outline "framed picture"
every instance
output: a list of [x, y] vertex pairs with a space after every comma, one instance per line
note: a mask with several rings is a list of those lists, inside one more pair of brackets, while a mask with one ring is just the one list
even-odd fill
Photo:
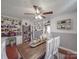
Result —
[[68, 30], [71, 29], [71, 19], [67, 19], [63, 20], [57, 21], [57, 29], [64, 29]]

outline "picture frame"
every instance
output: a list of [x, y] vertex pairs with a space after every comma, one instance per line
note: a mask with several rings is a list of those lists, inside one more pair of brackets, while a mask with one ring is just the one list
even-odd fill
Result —
[[63, 19], [65, 20], [61, 20], [57, 21], [57, 29], [59, 29], [70, 30], [71, 28], [71, 19]]

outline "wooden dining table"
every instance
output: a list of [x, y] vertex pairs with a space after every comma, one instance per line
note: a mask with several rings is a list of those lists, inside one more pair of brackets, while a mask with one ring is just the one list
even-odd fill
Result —
[[[45, 42], [35, 47], [31, 47], [28, 43], [24, 43], [17, 46], [18, 51], [20, 54], [22, 58], [22, 59], [41, 59], [41, 57], [45, 55], [46, 52], [46, 43]], [[65, 49], [64, 49], [61, 47], [58, 48], [58, 52], [66, 56], [65, 57], [67, 57], [66, 59], [68, 58], [68, 59], [70, 59], [71, 55], [74, 55], [73, 59], [77, 59], [77, 55]], [[67, 56], [69, 56], [67, 57]], [[69, 57], [69, 58], [68, 57]]]
[[31, 47], [28, 43], [24, 43], [19, 45], [18, 44], [17, 48], [20, 54], [23, 59], [38, 59], [44, 55], [46, 50], [46, 46], [45, 45], [47, 44], [43, 43], [35, 47]]

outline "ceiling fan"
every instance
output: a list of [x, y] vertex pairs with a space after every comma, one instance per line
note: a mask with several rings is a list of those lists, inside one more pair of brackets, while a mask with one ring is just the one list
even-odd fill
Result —
[[35, 8], [35, 13], [24, 13], [26, 16], [26, 14], [30, 14], [35, 15], [35, 19], [37, 19], [40, 18], [38, 19], [46, 18], [45, 15], [49, 14], [53, 14], [53, 11], [45, 12], [43, 12], [42, 8], [38, 6], [34, 5], [33, 6], [34, 10]]

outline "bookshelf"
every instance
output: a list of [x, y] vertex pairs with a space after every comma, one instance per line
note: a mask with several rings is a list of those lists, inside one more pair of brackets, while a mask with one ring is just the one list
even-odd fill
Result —
[[13, 18], [5, 17], [1, 17], [1, 35], [2, 37], [6, 36], [10, 36], [10, 34], [12, 34], [14, 35], [12, 36], [21, 35], [21, 20], [17, 20]]

